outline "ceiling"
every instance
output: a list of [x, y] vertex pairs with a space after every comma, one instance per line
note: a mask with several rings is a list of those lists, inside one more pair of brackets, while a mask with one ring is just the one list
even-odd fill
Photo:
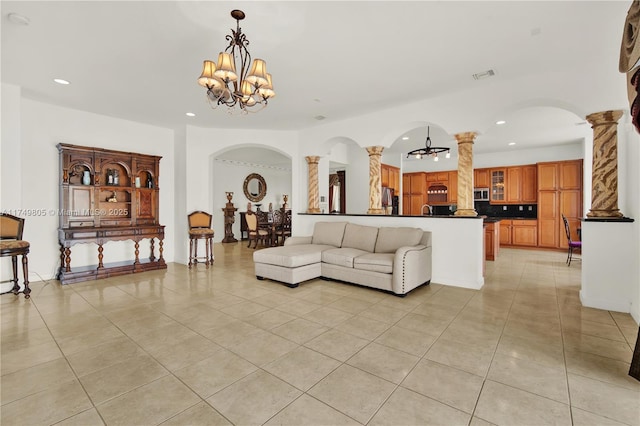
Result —
[[[470, 89], [486, 82], [473, 80], [472, 74], [494, 69], [491, 85], [542, 72], [581, 67], [587, 76], [602, 56], [616, 59], [629, 1], [494, 1], [353, 1], [287, 1], [275, 2], [161, 1], [117, 2], [2, 1], [1, 81], [22, 87], [23, 96], [44, 102], [168, 128], [180, 128], [186, 125], [229, 128], [297, 130], [401, 104]], [[217, 60], [217, 54], [226, 47], [225, 36], [236, 23], [228, 13], [234, 8], [242, 8], [247, 15], [241, 26], [250, 41], [252, 57], [265, 58], [277, 95], [265, 110], [245, 116], [231, 116], [224, 109], [210, 110], [204, 91], [196, 82], [204, 59]], [[575, 142], [585, 131], [578, 125], [583, 119], [558, 108], [537, 107], [513, 113], [506, 125], [493, 127], [480, 137], [486, 142], [477, 148], [488, 152], [504, 149], [509, 141], [517, 141], [516, 148]], [[407, 146], [412, 150], [424, 144], [426, 128], [411, 131]], [[431, 133], [434, 145], [453, 144], [452, 137], [432, 126]], [[7, 19], [10, 12], [28, 17], [29, 25], [18, 25]], [[54, 77], [71, 81], [66, 87], [53, 82]], [[405, 150], [399, 139], [392, 149]], [[327, 117], [322, 121], [315, 120], [318, 115]], [[184, 116], [191, 111], [196, 117]]]

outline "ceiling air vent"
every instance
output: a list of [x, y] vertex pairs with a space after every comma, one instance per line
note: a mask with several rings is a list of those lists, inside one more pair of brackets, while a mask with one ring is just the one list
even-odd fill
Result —
[[495, 75], [495, 71], [491, 69], [480, 73], [473, 74], [473, 78], [476, 80], [479, 80], [491, 77]]

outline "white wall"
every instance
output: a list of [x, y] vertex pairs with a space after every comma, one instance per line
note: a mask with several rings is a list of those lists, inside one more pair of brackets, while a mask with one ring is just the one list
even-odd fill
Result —
[[[269, 200], [276, 203], [278, 194], [275, 190], [282, 191], [290, 189], [288, 203], [295, 212], [300, 208], [306, 209], [306, 165], [303, 158], [298, 157], [298, 132], [285, 131], [201, 128], [193, 126], [186, 126], [186, 159], [187, 169], [186, 202], [184, 206], [178, 206], [177, 223], [187, 223], [187, 214], [195, 210], [210, 211], [214, 213], [214, 225], [216, 229], [216, 240], [221, 240], [224, 236], [221, 208], [226, 204], [225, 191], [231, 190], [226, 177], [220, 178], [217, 171], [225, 166], [213, 160], [221, 153], [241, 147], [255, 147], [274, 150], [292, 159], [291, 171], [287, 172], [291, 187], [285, 189], [281, 180], [279, 186], [283, 189], [274, 188], [273, 199], [266, 199], [267, 207]], [[234, 193], [234, 204], [241, 212], [247, 208], [241, 185]], [[250, 172], [247, 168], [244, 172], [238, 174], [232, 185], [242, 184]], [[176, 259], [187, 259], [189, 247], [185, 245], [181, 253], [177, 254]], [[239, 238], [239, 214], [234, 228], [235, 237]], [[305, 190], [303, 199], [298, 195], [302, 184]], [[304, 172], [304, 183], [299, 176]], [[262, 174], [263, 168], [254, 172]], [[268, 192], [270, 183], [267, 179]], [[305, 164], [301, 172], [301, 164]]]
[[[212, 199], [213, 225], [215, 232], [214, 242], [220, 242], [224, 237], [224, 216], [222, 210], [227, 203], [226, 192], [234, 192], [232, 202], [238, 210], [235, 218], [235, 222], [232, 228], [236, 239], [240, 240], [240, 219], [239, 212], [245, 212], [250, 201], [244, 196], [243, 185], [246, 177], [253, 172], [259, 174], [264, 178], [267, 185], [267, 191], [264, 199], [259, 202], [263, 211], [267, 211], [271, 202], [274, 210], [281, 207], [283, 202], [282, 195], [286, 193], [289, 197], [288, 203], [290, 205], [292, 180], [290, 169], [277, 169], [258, 164], [252, 165], [245, 165], [213, 159], [211, 167], [213, 172], [212, 187]], [[252, 206], [257, 203], [251, 202]]]
[[[21, 130], [21, 173], [11, 178], [21, 184], [21, 208], [27, 211], [50, 211], [58, 209], [58, 200], [60, 176], [57, 143], [65, 143], [163, 156], [160, 165], [160, 223], [166, 225], [164, 258], [170, 263], [174, 258], [174, 144], [172, 130], [152, 126], [37, 102], [23, 97], [20, 110]], [[24, 238], [30, 242], [29, 266], [30, 280], [49, 279], [54, 277], [59, 264], [59, 247], [57, 237], [58, 215], [48, 213], [44, 216], [26, 216]], [[91, 243], [72, 246], [71, 267], [97, 264], [97, 247]], [[109, 242], [104, 247], [104, 262], [119, 261], [133, 258], [133, 242]], [[142, 243], [140, 257], [148, 256], [148, 247]]]
[[186, 148], [187, 144], [186, 139], [186, 128], [176, 129], [174, 133], [174, 182], [175, 194], [174, 199], [175, 203], [174, 208], [174, 220], [173, 224], [174, 234], [174, 250], [175, 254], [174, 259], [176, 262], [185, 264], [188, 263], [188, 235], [187, 226], [182, 215], [184, 205], [186, 205], [187, 189], [187, 169]]
[[640, 176], [640, 138], [629, 122], [629, 118], [626, 114], [618, 127], [619, 165], [619, 179], [622, 183], [619, 187], [619, 205], [623, 214], [627, 217], [635, 218], [633, 223], [583, 221], [582, 226], [582, 289], [580, 294], [583, 305], [591, 307], [631, 313], [636, 322], [640, 322], [640, 223], [638, 219], [640, 215]]
[[[22, 217], [19, 210], [22, 206], [21, 199], [22, 192], [21, 187], [21, 182], [16, 182], [15, 176], [21, 176], [21, 138], [20, 115], [21, 93], [20, 87], [2, 83], [1, 88], [2, 94], [0, 108], [1, 125], [0, 142], [0, 210], [7, 213]], [[12, 279], [11, 259], [8, 257], [0, 259], [0, 281]], [[0, 293], [8, 291], [12, 288], [13, 284], [9, 283], [0, 284]]]

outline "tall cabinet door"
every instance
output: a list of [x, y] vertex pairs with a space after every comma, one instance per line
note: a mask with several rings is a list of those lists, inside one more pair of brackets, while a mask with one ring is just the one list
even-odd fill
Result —
[[[568, 221], [572, 240], [577, 241], [579, 240], [577, 229], [581, 226], [582, 208], [582, 198], [580, 190], [566, 190], [560, 192], [560, 210], [561, 214], [564, 214]], [[563, 248], [568, 248], [568, 243], [564, 227], [564, 223], [560, 216], [559, 225], [559, 230], [560, 236], [559, 246]]]
[[409, 174], [403, 174], [402, 179], [402, 215], [411, 215], [411, 202], [410, 198], [411, 190], [411, 178]]
[[558, 191], [540, 191], [538, 194], [538, 247], [545, 247], [554, 248], [558, 247], [559, 238], [558, 215]]
[[538, 163], [537, 171], [538, 179], [538, 191], [551, 190], [558, 190], [558, 175], [557, 170], [558, 166], [555, 162], [553, 163]]
[[561, 162], [559, 166], [560, 170], [559, 169], [560, 180], [559, 185], [560, 189], [565, 190], [578, 190], [582, 188], [582, 160], [571, 161]]
[[506, 203], [521, 203], [521, 167], [510, 167], [506, 169]]
[[522, 176], [521, 195], [521, 202], [527, 204], [533, 204], [537, 202], [537, 166], [533, 165], [528, 166], [522, 166], [521, 169]]

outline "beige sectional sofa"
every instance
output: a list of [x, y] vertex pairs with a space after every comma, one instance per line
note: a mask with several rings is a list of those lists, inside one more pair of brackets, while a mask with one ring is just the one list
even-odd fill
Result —
[[259, 279], [267, 278], [285, 283], [291, 287], [297, 287], [300, 282], [319, 277], [328, 278], [371, 287], [392, 292], [397, 295], [404, 295], [418, 286], [429, 283], [431, 279], [431, 233], [418, 228], [400, 227], [377, 227], [365, 226], [344, 222], [319, 222], [315, 224], [313, 236], [307, 237], [291, 237], [286, 240], [284, 246], [264, 249], [254, 252], [255, 275]]

